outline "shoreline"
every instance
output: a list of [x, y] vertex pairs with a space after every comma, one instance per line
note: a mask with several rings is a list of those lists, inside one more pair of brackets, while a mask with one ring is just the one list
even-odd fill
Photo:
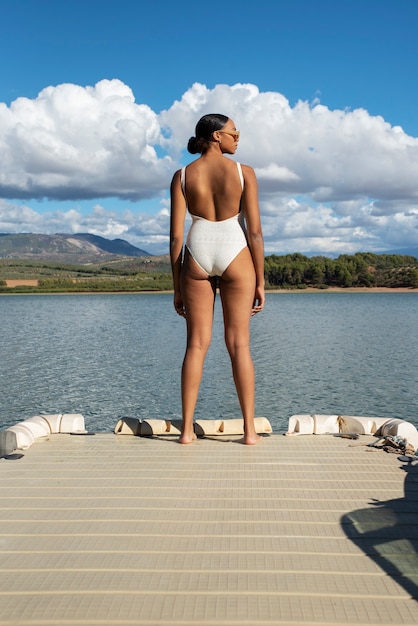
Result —
[[271, 293], [418, 293], [418, 288], [400, 287], [399, 288], [393, 287], [350, 287], [346, 288], [340, 287], [330, 287], [326, 289], [321, 289], [308, 287], [304, 289], [266, 289], [266, 294]]
[[[335, 287], [330, 287], [326, 289], [320, 289], [308, 287], [304, 289], [266, 289], [266, 296], [273, 293], [277, 294], [332, 293], [398, 293], [418, 293], [418, 288], [413, 288], [403, 287], [397, 288], [375, 287], [353, 287], [349, 288]], [[26, 296], [59, 295], [63, 296], [72, 295], [111, 295], [148, 294], [172, 294], [173, 290], [151, 290], [129, 291], [86, 291], [64, 291], [38, 292], [34, 291], [20, 292], [21, 291], [0, 292], [0, 296]]]

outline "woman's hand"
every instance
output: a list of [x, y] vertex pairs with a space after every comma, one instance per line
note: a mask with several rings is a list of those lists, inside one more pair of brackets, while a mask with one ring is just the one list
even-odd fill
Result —
[[178, 315], [185, 317], [185, 310], [181, 294], [180, 292], [175, 292], [174, 295], [174, 307]]
[[259, 312], [263, 310], [265, 302], [265, 294], [264, 287], [262, 286], [260, 287], [256, 287], [254, 300], [251, 315], [252, 316]]

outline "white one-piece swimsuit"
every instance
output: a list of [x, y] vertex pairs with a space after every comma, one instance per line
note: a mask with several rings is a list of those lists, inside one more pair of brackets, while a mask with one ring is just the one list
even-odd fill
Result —
[[[237, 215], [227, 219], [218, 221], [213, 221], [191, 214], [192, 222], [186, 241], [186, 247], [192, 257], [202, 270], [210, 276], [221, 276], [238, 254], [248, 245], [245, 230], [245, 225], [241, 210]], [[185, 167], [181, 171], [181, 185], [185, 196]], [[238, 162], [237, 167], [241, 182], [242, 189], [245, 188], [241, 166]]]

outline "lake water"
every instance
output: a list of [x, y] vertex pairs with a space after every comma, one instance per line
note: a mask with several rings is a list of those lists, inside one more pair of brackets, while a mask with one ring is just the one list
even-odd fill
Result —
[[[185, 340], [185, 322], [174, 313], [171, 294], [0, 296], [0, 429], [37, 414], [60, 413], [83, 413], [88, 430], [111, 431], [120, 417], [178, 419], [181, 415], [179, 380]], [[320, 413], [402, 418], [418, 425], [418, 294], [414, 293], [268, 293], [265, 311], [252, 319], [252, 351], [256, 369], [256, 415], [268, 417], [275, 431], [286, 432], [289, 416], [298, 413]], [[220, 303], [217, 299], [212, 345], [206, 363], [196, 418], [234, 418], [240, 415], [223, 338]]]

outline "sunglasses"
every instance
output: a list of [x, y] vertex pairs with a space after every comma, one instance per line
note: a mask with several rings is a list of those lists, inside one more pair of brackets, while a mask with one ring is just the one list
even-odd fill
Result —
[[240, 135], [240, 131], [219, 130], [218, 132], [227, 134], [232, 136], [235, 141], [239, 141]]

